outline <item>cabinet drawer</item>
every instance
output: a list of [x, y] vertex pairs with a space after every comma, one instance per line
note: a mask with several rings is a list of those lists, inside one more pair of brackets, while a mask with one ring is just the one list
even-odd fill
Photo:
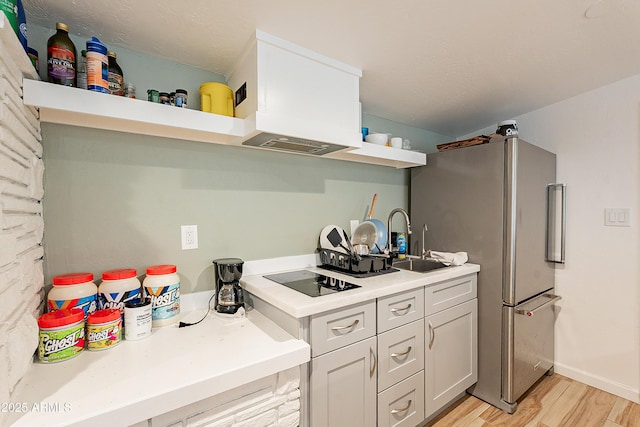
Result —
[[477, 275], [473, 274], [466, 276], [449, 280], [425, 287], [425, 314], [430, 315], [477, 297]]
[[378, 394], [378, 427], [402, 426], [413, 427], [424, 421], [424, 371], [421, 371], [386, 390]]
[[376, 306], [375, 301], [370, 301], [365, 303], [320, 314], [311, 317], [310, 326], [310, 334], [311, 356], [314, 357], [336, 349], [343, 346], [374, 336], [376, 333]]
[[424, 369], [424, 341], [425, 337], [424, 332], [424, 319], [419, 320], [402, 326], [378, 335], [378, 390], [381, 391], [410, 376]]
[[424, 288], [420, 288], [415, 290], [389, 296], [378, 299], [377, 306], [378, 333], [383, 332], [419, 319], [424, 317]]

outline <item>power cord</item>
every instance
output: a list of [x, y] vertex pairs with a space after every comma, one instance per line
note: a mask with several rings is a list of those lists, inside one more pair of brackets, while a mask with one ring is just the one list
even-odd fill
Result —
[[206, 318], [209, 313], [211, 309], [211, 302], [215, 295], [215, 291], [209, 300], [208, 305], [208, 309], [205, 314], [201, 319], [196, 322], [192, 323], [180, 322], [178, 327], [181, 328], [195, 325], [201, 322]]

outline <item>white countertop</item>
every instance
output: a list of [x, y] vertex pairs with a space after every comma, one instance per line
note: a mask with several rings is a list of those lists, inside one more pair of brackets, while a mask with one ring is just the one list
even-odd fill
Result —
[[311, 297], [270, 280], [262, 276], [268, 272], [255, 269], [254, 274], [242, 276], [241, 283], [244, 289], [257, 297], [274, 306], [293, 317], [300, 318], [390, 295], [478, 272], [481, 266], [474, 264], [468, 264], [443, 268], [426, 273], [420, 273], [403, 270], [366, 278], [356, 278], [321, 268], [317, 267], [312, 262], [305, 265], [286, 265], [280, 272], [303, 269], [338, 278], [362, 287], [316, 297]]
[[[205, 320], [196, 325], [184, 328], [170, 326], [154, 329], [151, 337], [138, 341], [122, 341], [116, 348], [95, 352], [85, 351], [73, 359], [53, 364], [34, 363], [11, 397], [12, 403], [25, 403], [28, 410], [26, 414], [10, 414], [11, 426], [60, 426], [83, 425], [100, 426], [129, 425], [172, 410], [304, 363], [310, 360], [310, 348], [308, 344], [292, 337], [256, 310], [249, 310], [246, 318], [231, 322], [218, 318], [215, 312], [210, 313]], [[194, 323], [204, 314], [204, 309], [190, 312], [183, 320]], [[36, 412], [40, 403], [48, 404], [49, 412]]]
[[[151, 337], [138, 341], [123, 341], [115, 348], [97, 352], [85, 351], [74, 359], [54, 364], [34, 363], [27, 374], [19, 383], [11, 398], [12, 403], [25, 405], [27, 412], [9, 414], [10, 426], [58, 426], [89, 425], [93, 426], [130, 425], [310, 361], [310, 348], [308, 344], [292, 337], [258, 311], [248, 310], [246, 319], [231, 322], [219, 318], [215, 312], [210, 313], [202, 323], [185, 328], [170, 326], [154, 329]], [[474, 264], [444, 268], [427, 273], [419, 273], [402, 270], [377, 276], [359, 279], [316, 267], [317, 257], [314, 254], [246, 262], [241, 283], [247, 291], [296, 318], [300, 318], [402, 292], [478, 272], [480, 267]], [[314, 298], [267, 279], [263, 275], [301, 269], [309, 270], [358, 284], [360, 288]], [[211, 292], [181, 295], [181, 309], [188, 314], [180, 320], [195, 322], [202, 316]], [[39, 405], [47, 410], [37, 411]]]

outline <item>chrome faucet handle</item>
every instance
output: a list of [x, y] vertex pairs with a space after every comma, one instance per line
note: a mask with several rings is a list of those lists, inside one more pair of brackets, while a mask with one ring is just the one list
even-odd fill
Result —
[[422, 232], [422, 250], [421, 254], [423, 259], [427, 257], [429, 251], [428, 251], [425, 246], [425, 232], [429, 230], [428, 229], [426, 223], [423, 223]]

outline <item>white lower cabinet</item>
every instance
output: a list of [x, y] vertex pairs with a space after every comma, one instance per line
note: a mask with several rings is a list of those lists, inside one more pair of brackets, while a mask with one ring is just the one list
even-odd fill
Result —
[[376, 356], [376, 336], [358, 342], [311, 359], [310, 391], [311, 395], [310, 422], [311, 427], [370, 427], [376, 425], [376, 373], [377, 369]]
[[424, 421], [424, 370], [421, 371], [385, 390], [378, 394], [378, 427], [404, 426], [409, 427], [413, 427]]
[[440, 410], [477, 381], [477, 275], [472, 274], [412, 290], [311, 316], [309, 320], [309, 339], [312, 356], [310, 364], [308, 420], [310, 427], [359, 427], [416, 426]]
[[426, 345], [425, 350], [425, 417], [432, 415], [477, 381], [477, 298], [468, 301], [426, 317], [425, 336]]

